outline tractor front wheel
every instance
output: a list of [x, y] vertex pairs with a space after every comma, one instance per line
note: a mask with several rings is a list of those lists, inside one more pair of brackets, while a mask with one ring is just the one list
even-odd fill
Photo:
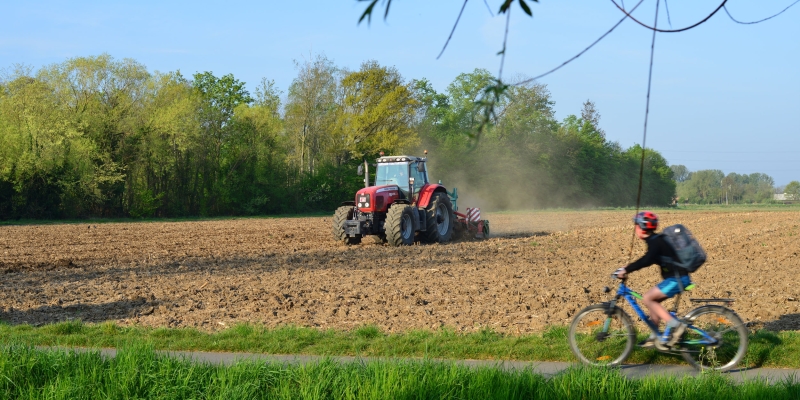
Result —
[[332, 222], [332, 228], [334, 239], [345, 244], [350, 245], [360, 244], [361, 240], [361, 236], [353, 237], [348, 237], [345, 232], [345, 221], [349, 220], [353, 216], [354, 208], [353, 206], [340, 206], [335, 212]]
[[432, 198], [430, 203], [426, 211], [426, 238], [428, 242], [435, 243], [444, 243], [450, 241], [453, 234], [454, 227], [456, 220], [451, 201], [446, 193], [435, 193]]
[[415, 208], [406, 204], [394, 204], [389, 208], [386, 219], [385, 226], [386, 236], [388, 244], [392, 246], [413, 245], [415, 232], [414, 225], [414, 216]]

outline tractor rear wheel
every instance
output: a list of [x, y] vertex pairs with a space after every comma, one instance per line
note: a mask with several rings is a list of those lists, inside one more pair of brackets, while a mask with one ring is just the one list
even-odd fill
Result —
[[345, 244], [350, 245], [360, 244], [361, 240], [361, 236], [353, 237], [349, 237], [346, 235], [344, 226], [346, 221], [353, 217], [354, 206], [341, 206], [335, 211], [332, 222], [332, 228], [334, 239]]
[[435, 193], [432, 198], [430, 203], [426, 211], [426, 241], [433, 243], [444, 243], [451, 240], [453, 233], [455, 221], [455, 216], [452, 208], [452, 204], [446, 193]]
[[386, 219], [385, 226], [386, 235], [388, 244], [392, 246], [413, 245], [415, 232], [414, 225], [414, 216], [415, 208], [406, 204], [394, 204], [389, 208]]

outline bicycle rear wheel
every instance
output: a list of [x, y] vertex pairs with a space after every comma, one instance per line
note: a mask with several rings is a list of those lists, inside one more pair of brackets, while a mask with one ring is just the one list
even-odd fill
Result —
[[748, 345], [748, 330], [741, 318], [731, 309], [717, 305], [705, 305], [697, 308], [689, 312], [685, 317], [693, 326], [702, 330], [710, 337], [719, 341], [714, 344], [708, 344], [708, 338], [696, 330], [691, 328], [687, 329], [680, 343], [683, 358], [697, 369], [706, 370], [727, 371], [735, 367], [745, 356]]
[[621, 364], [632, 352], [636, 336], [634, 327], [629, 316], [620, 307], [615, 307], [611, 313], [608, 312], [608, 305], [602, 304], [597, 304], [585, 308], [576, 315], [569, 329], [569, 342], [574, 355], [583, 363], [598, 366], [616, 366]]

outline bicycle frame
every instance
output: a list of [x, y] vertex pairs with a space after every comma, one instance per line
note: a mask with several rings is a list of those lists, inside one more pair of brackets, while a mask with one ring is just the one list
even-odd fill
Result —
[[[609, 317], [605, 322], [603, 332], [607, 331], [610, 321], [611, 314], [620, 298], [624, 298], [633, 309], [641, 320], [657, 335], [662, 335], [658, 327], [643, 310], [635, 299], [643, 299], [642, 295], [626, 286], [625, 280], [621, 280], [615, 298], [609, 304], [609, 309], [608, 313]], [[688, 322], [688, 328], [696, 332], [702, 336], [702, 339], [678, 342], [682, 344], [691, 344], [695, 345], [700, 344], [711, 345], [715, 345], [719, 343], [717, 339], [709, 335], [701, 329], [696, 327]], [[677, 318], [678, 296], [674, 309], [668, 313], [674, 318]]]

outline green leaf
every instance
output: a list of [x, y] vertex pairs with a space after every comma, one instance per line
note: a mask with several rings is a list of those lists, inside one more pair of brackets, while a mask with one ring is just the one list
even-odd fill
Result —
[[388, 0], [386, 4], [386, 8], [384, 17], [385, 21], [388, 17], [388, 15], [391, 3], [392, 0]]
[[511, 4], [515, 0], [505, 0], [501, 6], [499, 12], [501, 14], [507, 11]]
[[[377, 4], [378, 0], [371, 0], [371, 2], [371, 4], [367, 7], [362, 15], [359, 19], [358, 23], [360, 24], [363, 20], [365, 18], [369, 19], [368, 20], [368, 24], [371, 23], [371, 16], [375, 5]], [[359, 0], [362, 1], [370, 1], [370, 0]], [[388, 5], [387, 7], [387, 14], [388, 12]]]
[[532, 12], [530, 8], [525, 2], [525, 0], [519, 0], [520, 5], [521, 7], [527, 15], [532, 16]]

